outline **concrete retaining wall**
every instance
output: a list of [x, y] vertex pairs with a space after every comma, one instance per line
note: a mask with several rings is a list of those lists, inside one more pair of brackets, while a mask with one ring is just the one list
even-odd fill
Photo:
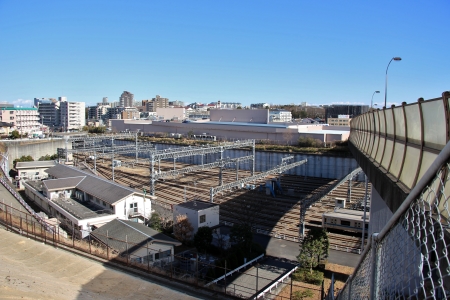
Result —
[[[65, 139], [56, 139], [51, 139], [27, 140], [18, 140], [4, 141], [2, 142], [5, 146], [7, 148], [9, 164], [10, 168], [12, 168], [13, 160], [20, 157], [24, 155], [26, 156], [29, 155], [35, 160], [37, 160], [41, 157], [47, 155], [52, 155], [57, 153], [57, 148], [66, 148]], [[69, 142], [69, 149], [71, 149], [71, 145]]]

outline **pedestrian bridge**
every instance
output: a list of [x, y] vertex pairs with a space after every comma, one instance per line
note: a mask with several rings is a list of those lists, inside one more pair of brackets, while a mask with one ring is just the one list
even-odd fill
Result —
[[[373, 110], [354, 118], [351, 123], [351, 131], [349, 145], [351, 151], [372, 184], [370, 234], [369, 243], [362, 254], [360, 262], [342, 290], [338, 294], [337, 299], [450, 299], [450, 224], [449, 220], [450, 202], [450, 119], [450, 92], [444, 92], [441, 97], [428, 100], [419, 99], [416, 103], [408, 104], [381, 110]], [[331, 287], [326, 299], [334, 299]]]

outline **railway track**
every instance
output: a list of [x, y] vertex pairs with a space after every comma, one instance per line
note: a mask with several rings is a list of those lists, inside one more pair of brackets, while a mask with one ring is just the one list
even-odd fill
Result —
[[[254, 184], [258, 187], [254, 190], [241, 189], [217, 195], [214, 202], [220, 205], [220, 220], [231, 223], [250, 222], [257, 231], [268, 233], [275, 236], [298, 241], [299, 231], [300, 202], [303, 197], [316, 194], [337, 181], [328, 179], [289, 175], [284, 175], [280, 177], [282, 189], [285, 193], [274, 198], [270, 195], [266, 195], [264, 188], [259, 192], [259, 185], [264, 185], [266, 180]], [[209, 189], [218, 185], [218, 169], [211, 169], [163, 180], [159, 180], [155, 186], [156, 194], [160, 202], [170, 205], [175, 205], [194, 198], [200, 201], [209, 202]], [[120, 184], [140, 190], [144, 188], [148, 189], [150, 180], [149, 163], [134, 163], [134, 168], [122, 167], [116, 167], [114, 173], [115, 181]], [[347, 197], [348, 186], [344, 183], [329, 195], [311, 207], [306, 214], [306, 227], [321, 227], [322, 213], [334, 209], [334, 197]], [[330, 248], [349, 249], [355, 249], [360, 248], [362, 238], [332, 233], [329, 233]], [[96, 166], [97, 172], [107, 179], [112, 180], [111, 161], [102, 162], [98, 160]], [[352, 182], [352, 199], [358, 199], [364, 196], [364, 186], [356, 182]], [[235, 181], [236, 173], [235, 169], [224, 169], [222, 175], [224, 183]], [[160, 166], [161, 171], [173, 170], [173, 162], [167, 161], [161, 161]], [[133, 158], [117, 156], [115, 159], [125, 162], [132, 162]], [[239, 178], [251, 175], [249, 171], [239, 170]], [[177, 162], [175, 167], [182, 168], [189, 165]], [[86, 164], [93, 168], [93, 162], [86, 160]], [[286, 192], [291, 193], [296, 196], [288, 196]]]

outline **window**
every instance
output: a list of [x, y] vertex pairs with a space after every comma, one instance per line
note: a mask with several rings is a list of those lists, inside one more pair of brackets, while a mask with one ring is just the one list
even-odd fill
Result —
[[201, 215], [200, 218], [200, 223], [205, 223], [206, 221], [206, 215]]
[[10, 120], [14, 120], [14, 117], [10, 117]]
[[341, 220], [341, 225], [346, 226], [350, 226], [350, 221], [347, 221]]
[[133, 211], [133, 212], [137, 212], [138, 211], [137, 207], [137, 203], [130, 203], [130, 209], [134, 210]]
[[102, 201], [104, 207], [105, 206], [106, 208], [106, 202], [104, 201]]

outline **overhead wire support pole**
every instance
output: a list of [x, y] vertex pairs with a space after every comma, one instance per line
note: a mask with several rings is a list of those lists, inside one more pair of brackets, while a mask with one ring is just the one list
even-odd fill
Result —
[[212, 203], [214, 200], [214, 196], [218, 193], [223, 191], [230, 190], [241, 187], [243, 185], [250, 182], [259, 180], [264, 178], [270, 175], [281, 173], [285, 171], [304, 164], [307, 163], [307, 159], [306, 159], [286, 165], [282, 166], [278, 166], [274, 168], [258, 174], [256, 175], [241, 179], [234, 182], [228, 183], [221, 186], [210, 188], [210, 202]]
[[253, 140], [252, 147], [252, 157], [253, 155], [252, 165], [251, 176], [253, 176], [255, 172], [255, 162], [256, 158], [255, 153], [255, 140]]

